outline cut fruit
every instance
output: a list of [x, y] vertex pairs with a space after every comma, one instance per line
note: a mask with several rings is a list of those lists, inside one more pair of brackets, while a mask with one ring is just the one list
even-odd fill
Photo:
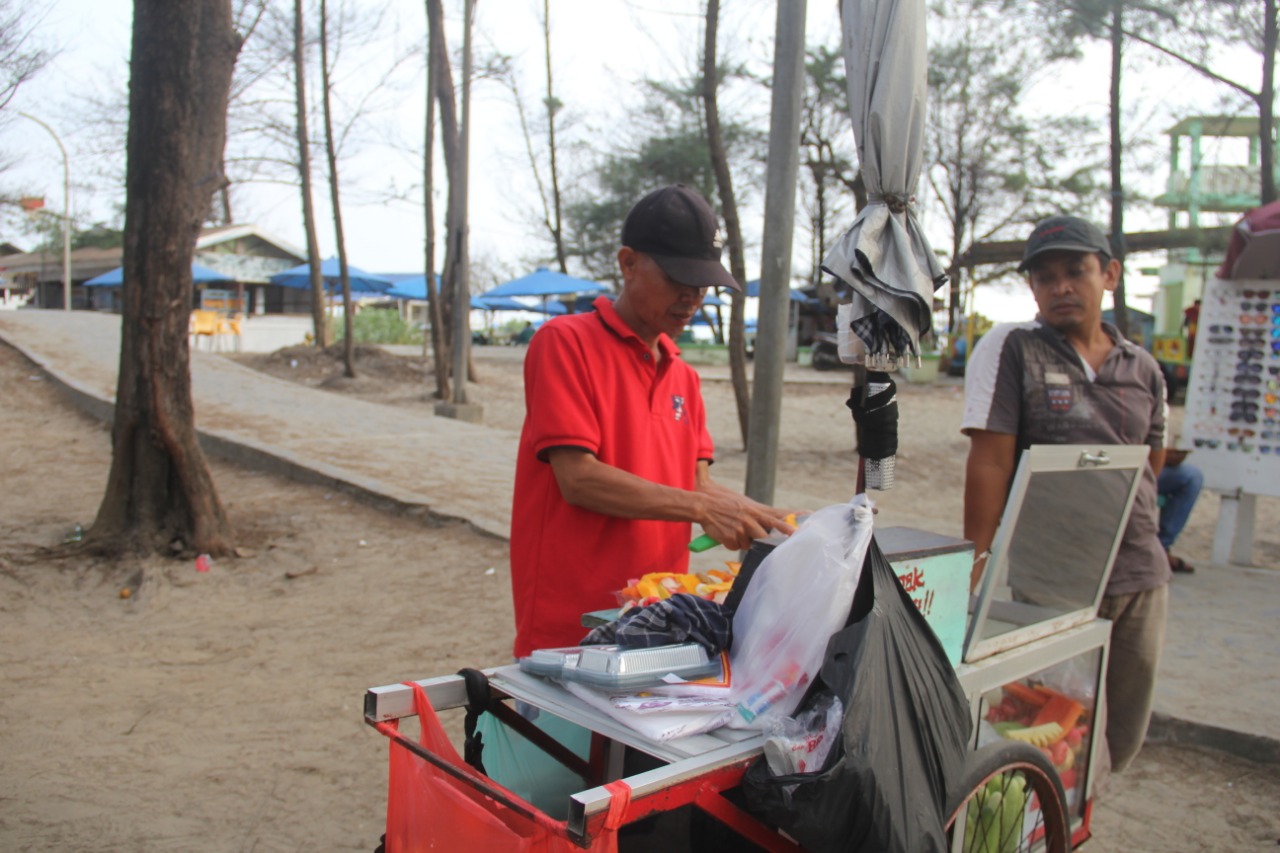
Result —
[[1037, 747], [1045, 747], [1050, 746], [1065, 736], [1065, 732], [1060, 724], [1052, 721], [1041, 725], [1020, 729], [1015, 729], [1003, 732], [1004, 737], [1028, 743]]

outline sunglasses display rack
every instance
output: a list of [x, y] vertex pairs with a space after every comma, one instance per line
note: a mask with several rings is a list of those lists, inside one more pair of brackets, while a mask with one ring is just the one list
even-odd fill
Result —
[[1206, 282], [1188, 390], [1183, 432], [1197, 466], [1204, 472], [1206, 486], [1218, 491], [1242, 491], [1252, 494], [1280, 495], [1280, 280], [1229, 281], [1213, 278]]

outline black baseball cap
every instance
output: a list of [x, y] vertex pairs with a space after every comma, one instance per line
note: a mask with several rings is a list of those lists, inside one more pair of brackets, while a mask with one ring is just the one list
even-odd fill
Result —
[[650, 256], [670, 278], [680, 284], [698, 288], [716, 286], [741, 291], [741, 286], [721, 263], [723, 244], [716, 215], [709, 204], [698, 192], [683, 184], [673, 184], [651, 192], [635, 204], [627, 215], [623, 225], [621, 239], [622, 245]]
[[1025, 272], [1035, 257], [1046, 252], [1060, 250], [1103, 254], [1109, 259], [1111, 255], [1111, 246], [1103, 232], [1093, 223], [1075, 216], [1060, 215], [1048, 218], [1038, 223], [1025, 244], [1023, 258], [1017, 268], [1018, 272]]

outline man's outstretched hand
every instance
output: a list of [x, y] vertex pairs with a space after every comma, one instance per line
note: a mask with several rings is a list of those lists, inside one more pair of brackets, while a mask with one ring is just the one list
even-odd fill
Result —
[[703, 513], [698, 520], [706, 534], [731, 550], [742, 550], [748, 548], [753, 540], [765, 537], [773, 531], [789, 534], [794, 532], [795, 526], [788, 517], [794, 518], [794, 510], [775, 508], [750, 499], [712, 481], [699, 482], [699, 489], [705, 501]]

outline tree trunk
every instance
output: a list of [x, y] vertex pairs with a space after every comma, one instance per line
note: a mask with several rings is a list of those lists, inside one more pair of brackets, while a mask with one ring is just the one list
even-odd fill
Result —
[[354, 308], [352, 304], [349, 272], [341, 210], [335, 139], [333, 131], [331, 99], [331, 71], [328, 60], [327, 0], [320, 0], [321, 31], [320, 44], [321, 51], [322, 101], [330, 192], [344, 308], [344, 375], [349, 378], [355, 378], [354, 359], [354, 333], [353, 322]]
[[456, 169], [450, 175], [450, 198], [454, 205], [454, 220], [457, 234], [455, 310], [452, 361], [454, 381], [452, 401], [459, 404], [467, 403], [466, 380], [476, 381], [476, 374], [471, 345], [469, 320], [470, 306], [469, 203], [469, 135], [471, 108], [471, 86], [474, 67], [473, 56], [473, 37], [476, 0], [464, 0], [462, 111], [459, 136], [459, 157]]
[[219, 191], [222, 225], [231, 225], [234, 221], [229, 191], [230, 184], [229, 182]]
[[326, 348], [329, 343], [329, 330], [324, 298], [324, 282], [321, 267], [312, 186], [312, 172], [307, 114], [307, 97], [305, 81], [305, 65], [304, 16], [302, 0], [294, 0], [294, 58], [296, 125], [298, 149], [298, 168], [300, 180], [303, 220], [308, 259], [314, 343], [318, 348]]
[[[730, 258], [730, 272], [743, 288], [746, 280], [742, 233], [718, 113], [717, 99], [718, 77], [716, 62], [719, 0], [707, 0], [703, 64], [703, 96], [709, 151], [725, 221]], [[745, 336], [745, 292], [735, 292], [732, 296], [729, 329], [729, 360], [742, 441], [745, 449], [747, 444], [750, 418], [750, 390], [746, 374]]]
[[1265, 0], [1263, 51], [1263, 76], [1260, 95], [1260, 133], [1261, 137], [1260, 164], [1262, 173], [1261, 192], [1261, 203], [1265, 205], [1277, 199], [1275, 152], [1274, 108], [1274, 79], [1278, 37], [1277, 30], [1277, 0]]
[[[433, 34], [435, 25], [431, 19], [430, 2], [425, 6], [428, 19], [427, 72], [427, 88], [425, 106], [424, 159], [425, 283], [429, 313], [432, 364], [436, 385], [436, 399], [448, 400], [450, 393], [448, 366], [449, 358], [442, 301], [436, 282], [434, 256], [435, 252], [434, 183], [435, 91], [441, 60]], [[424, 349], [428, 342], [424, 336]]]
[[191, 266], [197, 234], [214, 195], [226, 182], [223, 170], [229, 88], [241, 41], [233, 28], [229, 0], [194, 0], [177, 6], [167, 0], [134, 0], [129, 123], [127, 143], [126, 206], [120, 362], [112, 436], [113, 456], [106, 490], [86, 546], [105, 553], [162, 551], [176, 545], [179, 551], [224, 556], [234, 549], [234, 534], [219, 499], [195, 431], [187, 332], [192, 304]]
[[553, 232], [557, 262], [561, 273], [568, 274], [566, 253], [563, 236], [562, 200], [559, 183], [557, 160], [557, 150], [555, 130], [555, 117], [559, 107], [553, 93], [549, 12], [549, 0], [544, 0], [543, 5], [544, 44], [546, 60], [546, 95], [545, 102], [548, 119], [548, 138], [553, 206], [554, 213]]
[[[452, 362], [454, 310], [468, 310], [469, 306], [455, 306], [456, 283], [460, 274], [462, 239], [460, 216], [462, 187], [458, 175], [461, 163], [458, 113], [444, 30], [443, 10], [441, 0], [427, 0], [430, 27], [439, 59], [436, 92], [437, 102], [440, 108], [441, 140], [448, 181], [448, 198], [445, 220], [445, 254], [441, 277], [440, 292], [443, 297], [446, 343], [450, 356], [448, 364]], [[452, 399], [452, 394], [448, 393], [441, 399]]]
[[1122, 0], [1113, 0], [1111, 34], [1110, 129], [1110, 163], [1111, 195], [1110, 240], [1114, 257], [1120, 264], [1119, 278], [1113, 296], [1115, 326], [1123, 337], [1129, 337], [1124, 276], [1126, 249], [1124, 234], [1124, 198], [1122, 174], [1121, 100], [1122, 46], [1123, 39]]

